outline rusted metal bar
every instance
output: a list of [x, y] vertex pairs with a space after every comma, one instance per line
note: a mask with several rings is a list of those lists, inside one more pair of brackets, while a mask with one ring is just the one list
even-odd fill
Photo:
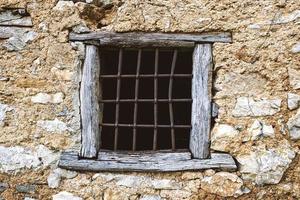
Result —
[[[123, 102], [135, 102], [133, 103], [140, 102], [154, 102], [154, 99], [121, 99], [118, 101], [114, 99], [108, 99], [106, 100], [99, 100], [100, 103], [114, 103], [118, 102], [122, 103]], [[188, 98], [186, 99], [157, 99], [157, 102], [192, 102], [192, 99]]]
[[133, 139], [132, 150], [135, 151], [136, 149], [136, 129], [137, 119], [138, 103], [138, 98], [139, 82], [139, 77], [141, 62], [142, 49], [139, 49], [138, 54], [137, 67], [136, 74], [135, 91], [135, 96], [134, 113], [134, 121], [133, 126], [134, 124], [133, 133]]
[[[190, 80], [193, 76], [192, 74], [182, 73], [176, 73], [175, 70], [180, 49], [170, 49], [169, 52], [173, 54], [170, 73], [162, 74], [159, 73], [159, 66], [159, 58], [161, 51], [159, 48], [153, 49], [155, 54], [154, 61], [154, 69], [152, 74], [142, 74], [141, 69], [143, 60], [142, 55], [145, 49], [139, 48], [136, 49], [137, 55], [137, 62], [135, 70], [132, 74], [121, 74], [125, 73], [123, 69], [128, 66], [124, 66], [124, 48], [120, 48], [118, 54], [118, 70], [113, 74], [100, 74], [100, 79], [107, 79], [116, 83], [116, 97], [112, 99], [105, 96], [98, 102], [104, 105], [109, 104], [115, 107], [115, 120], [108, 120], [104, 123], [100, 122], [100, 127], [111, 127], [114, 131], [114, 140], [112, 150], [117, 151], [120, 146], [121, 141], [118, 141], [119, 134], [122, 134], [122, 128], [130, 128], [133, 134], [126, 143], [132, 143], [127, 150], [135, 153], [140, 145], [138, 139], [139, 129], [143, 130], [148, 129], [153, 131], [152, 145], [149, 150], [154, 151], [159, 150], [159, 132], [160, 128], [170, 131], [171, 137], [168, 139], [171, 140], [171, 145], [170, 150], [175, 151], [176, 149], [176, 131], [182, 129], [191, 130], [193, 126], [188, 122], [176, 122], [175, 115], [175, 102], [187, 104], [193, 103], [193, 99], [189, 96], [181, 98], [176, 98], [176, 93], [173, 88], [176, 78], [182, 78]], [[148, 105], [138, 105], [141, 103], [149, 103], [149, 107], [153, 106], [154, 111], [153, 121], [148, 124], [138, 124], [139, 110]], [[139, 90], [146, 90], [149, 88], [143, 88], [141, 84], [142, 78], [150, 78], [154, 85], [153, 91], [154, 95], [153, 97], [149, 98], [139, 99]], [[121, 90], [126, 82], [126, 78], [129, 78], [135, 82], [134, 91], [134, 98], [133, 96], [127, 99], [121, 99]], [[128, 123], [122, 123], [122, 110], [123, 102], [132, 104], [129, 105], [134, 105], [133, 111], [131, 116], [128, 116], [134, 120]], [[158, 113], [160, 115], [159, 104], [162, 101], [169, 109], [166, 114], [170, 116], [170, 121], [163, 124], [160, 124]], [[158, 100], [158, 95], [160, 84], [160, 80], [161, 78], [167, 81], [169, 80], [168, 85], [168, 96]], [[133, 141], [129, 141], [131, 137]]]
[[[119, 121], [119, 105], [120, 97], [121, 79], [120, 77], [122, 68], [123, 53], [123, 49], [122, 48], [119, 50], [119, 54], [118, 71], [117, 89], [116, 100], [116, 107], [115, 120], [115, 124], [118, 125]], [[117, 150], [118, 138], [118, 127], [120, 126], [115, 126], [114, 141], [114, 150]]]
[[[112, 75], [100, 75], [100, 78], [136, 78], [136, 75], [132, 74], [125, 74], [121, 75], [116, 74]], [[159, 78], [163, 77], [167, 77], [167, 78], [171, 76], [172, 75], [170, 74], [155, 74], [157, 75], [153, 74], [140, 74], [139, 73], [138, 78], [152, 78], [159, 77]], [[173, 74], [172, 76], [178, 78], [192, 78], [192, 74]]]
[[[111, 123], [100, 123], [100, 126], [107, 127], [127, 127], [131, 128], [129, 127], [145, 128], [153, 128], [156, 126], [152, 124], [135, 124], [137, 125], [131, 124], [123, 124], [117, 123], [119, 124]], [[172, 125], [158, 125], [157, 123], [156, 127], [159, 128], [181, 128], [190, 129], [191, 127], [191, 125], [176, 125], [170, 126]]]
[[158, 68], [159, 54], [159, 50], [157, 47], [155, 50], [155, 61], [154, 84], [154, 128], [153, 145], [153, 150], [156, 150], [157, 148], [157, 103], [158, 85], [157, 74], [158, 76]]
[[177, 57], [177, 50], [174, 50], [172, 62], [171, 73], [169, 84], [168, 96], [169, 100], [169, 105], [170, 123], [172, 128], [171, 129], [171, 138], [172, 150], [175, 150], [175, 133], [173, 125], [174, 125], [173, 107], [172, 102], [172, 97], [173, 81], [173, 77], [175, 69]]

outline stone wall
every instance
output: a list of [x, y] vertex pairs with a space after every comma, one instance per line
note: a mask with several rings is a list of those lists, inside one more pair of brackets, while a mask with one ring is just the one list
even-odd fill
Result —
[[[166, 199], [248, 199], [300, 199], [300, 162], [299, 158], [300, 118], [300, 0], [267, 0], [263, 1], [241, 0], [234, 1], [202, 0], [114, 0], [59, 1], [55, 0], [2, 0], [0, 4], [0, 168], [0, 199], [56, 199], [90, 199], [131, 199], [155, 200]], [[71, 32], [87, 32], [96, 29], [108, 30], [121, 32], [128, 31], [192, 32], [215, 31], [229, 31], [233, 33], [233, 44], [214, 44], [214, 101], [219, 107], [219, 115], [212, 132], [212, 149], [231, 153], [236, 158], [239, 168], [237, 172], [226, 172], [210, 170], [199, 172], [153, 173], [88, 173], [68, 171], [57, 168], [57, 161], [61, 151], [80, 143], [80, 129], [78, 105], [78, 81], [80, 77], [80, 69], [84, 53], [84, 45], [78, 42], [70, 43], [67, 36]]]

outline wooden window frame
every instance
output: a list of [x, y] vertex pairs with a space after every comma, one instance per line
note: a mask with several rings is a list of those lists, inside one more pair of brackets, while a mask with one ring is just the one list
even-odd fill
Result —
[[[212, 43], [217, 42], [230, 43], [232, 40], [231, 33], [226, 32], [216, 33], [189, 34], [149, 33], [141, 33], [137, 32], [125, 33], [99, 32], [94, 32], [83, 34], [70, 34], [70, 41], [80, 41], [86, 44], [86, 52], [82, 72], [80, 91], [81, 131], [81, 146], [80, 150], [74, 149], [63, 152], [59, 162], [59, 167], [73, 170], [96, 171], [170, 171], [199, 170], [211, 168], [219, 168], [227, 170], [236, 170], [237, 166], [231, 155], [226, 153], [210, 153], [210, 138], [212, 111], [212, 100], [211, 96], [213, 61], [213, 54]], [[128, 152], [108, 151], [100, 150], [100, 140], [101, 132], [99, 125], [103, 119], [100, 113], [104, 110], [99, 102], [99, 97], [101, 100], [101, 85], [99, 80], [100, 72], [100, 63], [99, 48], [104, 46], [126, 47], [194, 47], [193, 57], [192, 100], [191, 122], [192, 126], [190, 137], [190, 142], [189, 151], [173, 151], [165, 150], [153, 152], [149, 151], [141, 152]]]

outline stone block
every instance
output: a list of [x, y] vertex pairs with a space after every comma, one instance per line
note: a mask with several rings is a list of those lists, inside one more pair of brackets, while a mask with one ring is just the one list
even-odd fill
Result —
[[275, 184], [279, 183], [285, 171], [289, 166], [295, 156], [295, 152], [288, 143], [287, 141], [282, 141], [277, 147], [273, 148], [258, 147], [254, 147], [250, 153], [246, 154], [241, 154], [236, 157], [237, 160], [240, 164], [240, 171], [244, 180], [250, 180], [254, 182], [258, 185]]
[[5, 190], [9, 188], [9, 185], [6, 183], [0, 182], [0, 194], [5, 191]]
[[16, 186], [16, 190], [21, 193], [35, 193], [36, 189], [36, 185], [28, 184], [21, 184], [23, 185], [18, 185]]
[[267, 116], [271, 116], [275, 114], [280, 111], [281, 104], [281, 100], [279, 99], [258, 99], [256, 100], [252, 98], [246, 97], [239, 97], [237, 100], [235, 107], [232, 112], [233, 117], [246, 117], [250, 116], [254, 117]]

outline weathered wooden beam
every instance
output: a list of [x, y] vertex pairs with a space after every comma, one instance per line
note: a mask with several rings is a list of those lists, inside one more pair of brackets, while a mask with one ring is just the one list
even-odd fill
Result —
[[128, 47], [137, 47], [135, 48], [141, 47], [139, 48], [146, 47], [173, 47], [188, 48], [192, 48], [196, 45], [195, 44], [194, 42], [184, 41], [178, 41], [158, 40], [145, 40], [141, 41], [139, 38], [135, 38], [135, 40], [131, 39], [133, 38], [122, 39], [118, 39], [112, 40], [110, 38], [106, 38], [100, 40], [99, 46], [104, 46]]
[[99, 81], [100, 71], [100, 59], [99, 52], [97, 47], [93, 45], [86, 45], [86, 55], [83, 67], [82, 73], [82, 77], [80, 89], [80, 109], [81, 113], [82, 137], [80, 156], [87, 158], [92, 158], [96, 157], [100, 146], [100, 129], [99, 125], [101, 120], [101, 115], [102, 111], [99, 103], [99, 99], [101, 99], [101, 90]]
[[212, 44], [197, 44], [194, 50], [193, 57], [193, 68], [192, 91], [192, 100], [193, 98], [192, 107], [191, 119], [192, 129], [190, 135], [190, 149], [192, 153], [192, 157], [195, 158], [204, 159], [209, 157], [210, 149], [209, 151], [210, 141], [210, 130], [212, 113], [211, 102], [211, 84], [212, 64]]
[[[133, 157], [127, 160], [126, 159], [114, 160], [115, 159], [107, 160], [80, 159], [76, 151], [70, 151], [62, 153], [58, 166], [65, 169], [83, 171], [96, 171], [94, 172], [103, 171], [132, 171], [155, 172], [160, 172], [183, 171], [189, 171], [209, 169], [219, 169], [231, 171], [238, 169], [234, 160], [231, 155], [227, 154], [219, 153], [212, 153], [210, 159], [192, 159], [184, 153], [170, 153], [165, 157], [169, 158], [164, 160], [155, 159], [151, 158], [148, 161], [144, 156], [138, 157]], [[175, 159], [172, 158], [172, 154], [177, 154]], [[116, 155], [111, 156], [107, 155], [108, 158], [112, 158]], [[123, 158], [127, 157], [129, 156], [125, 154]]]
[[91, 32], [93, 33], [79, 34], [71, 33], [69, 37], [71, 41], [97, 40], [100, 40], [100, 44], [107, 45], [111, 44], [118, 45], [131, 44], [135, 44], [135, 45], [144, 43], [145, 44], [154, 44], [165, 43], [165, 45], [171, 45], [173, 42], [173, 45], [181, 45], [185, 44], [178, 41], [187, 42], [205, 43], [222, 42], [227, 43], [232, 41], [232, 37], [230, 32], [223, 32], [201, 33], [189, 33], [191, 34], [185, 33], [153, 33], [133, 32], [125, 33], [103, 32]]
[[108, 161], [129, 162], [158, 162], [162, 161], [171, 160], [171, 159], [175, 161], [178, 160], [186, 160], [191, 159], [191, 155], [190, 152], [186, 151], [180, 152], [162, 151], [156, 152], [128, 152], [128, 153], [109, 151], [100, 151], [98, 154], [98, 159], [96, 160], [103, 161]]
[[104, 47], [118, 47], [116, 48], [129, 47], [139, 48], [148, 47], [158, 47], [162, 48], [166, 47], [170, 47], [175, 48], [173, 47], [186, 48], [194, 48], [195, 44], [194, 42], [180, 41], [169, 41], [165, 40], [145, 41], [140, 41], [138, 38], [136, 41], [130, 40], [126, 40], [110, 41], [110, 39], [108, 37], [107, 39], [99, 40], [86, 40], [82, 41], [86, 44], [89, 44], [98, 46], [103, 48]]

